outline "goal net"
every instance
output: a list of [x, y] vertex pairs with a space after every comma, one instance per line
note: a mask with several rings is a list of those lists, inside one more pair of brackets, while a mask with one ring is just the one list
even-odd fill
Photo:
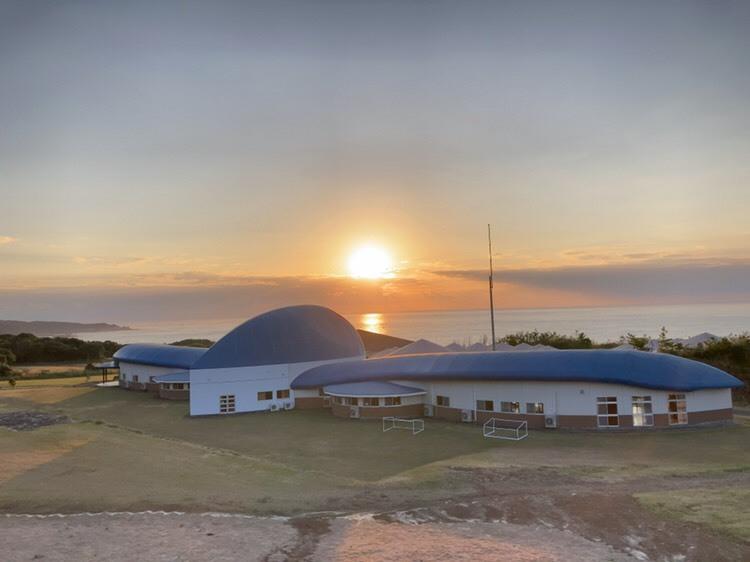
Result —
[[410, 430], [412, 434], [417, 434], [424, 431], [424, 421], [421, 419], [406, 419], [394, 417], [382, 417], [382, 423], [383, 433], [395, 429], [405, 429]]
[[520, 420], [512, 420], [496, 418], [491, 418], [483, 424], [483, 436], [486, 438], [491, 438], [513, 440], [517, 441], [526, 438], [528, 435], [527, 422]]

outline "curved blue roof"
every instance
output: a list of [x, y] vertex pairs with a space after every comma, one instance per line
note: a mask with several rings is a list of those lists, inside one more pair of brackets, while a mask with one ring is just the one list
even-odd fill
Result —
[[402, 385], [390, 382], [376, 381], [369, 381], [365, 382], [349, 383], [325, 386], [324, 391], [325, 393], [336, 396], [365, 396], [363, 397], [404, 396], [426, 394], [423, 389]]
[[204, 348], [198, 348], [167, 345], [147, 344], [130, 344], [121, 348], [113, 355], [113, 359], [118, 362], [123, 362], [166, 367], [171, 367], [183, 369], [188, 369], [208, 350]]
[[742, 387], [741, 381], [725, 372], [705, 364], [672, 355], [637, 351], [585, 350], [461, 353], [446, 353], [377, 358], [328, 364], [312, 368], [299, 375], [290, 385], [295, 389], [365, 381], [406, 380], [560, 381], [570, 381], [618, 384], [663, 390], [690, 391], [705, 389]]
[[350, 358], [364, 358], [365, 352], [361, 339], [352, 325], [340, 315], [325, 307], [310, 305], [301, 305], [272, 310], [249, 320], [232, 330], [215, 344], [193, 365], [192, 369], [207, 369], [309, 362]]

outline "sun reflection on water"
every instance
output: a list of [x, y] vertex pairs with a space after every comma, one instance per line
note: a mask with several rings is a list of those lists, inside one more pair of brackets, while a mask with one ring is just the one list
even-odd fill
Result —
[[358, 327], [364, 330], [381, 334], [385, 333], [385, 323], [383, 314], [379, 313], [367, 313], [359, 316]]

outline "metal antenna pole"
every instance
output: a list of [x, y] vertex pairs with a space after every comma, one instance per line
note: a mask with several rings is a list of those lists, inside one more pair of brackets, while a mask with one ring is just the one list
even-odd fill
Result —
[[491, 323], [492, 345], [492, 350], [495, 351], [496, 349], [495, 323], [494, 316], [493, 280], [493, 266], [492, 253], [491, 230], [490, 224], [488, 224], [488, 238], [489, 260], [489, 295], [490, 309]]

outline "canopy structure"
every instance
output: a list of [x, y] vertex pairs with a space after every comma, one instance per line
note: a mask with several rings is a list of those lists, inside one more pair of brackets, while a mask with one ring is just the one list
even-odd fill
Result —
[[323, 390], [327, 394], [333, 396], [379, 397], [412, 396], [422, 395], [426, 392], [419, 388], [411, 387], [390, 382], [374, 381], [372, 382], [350, 383], [326, 386]]
[[393, 351], [389, 356], [409, 355], [416, 354], [435, 353], [444, 352], [447, 350], [438, 344], [424, 339], [419, 339]]
[[340, 362], [317, 366], [299, 375], [291, 384], [294, 389], [311, 388], [348, 383], [397, 380], [427, 381], [434, 380], [527, 381], [571, 381], [620, 384], [644, 388], [681, 391], [742, 387], [743, 383], [726, 372], [702, 363], [671, 355], [633, 351], [591, 350], [559, 350], [547, 351], [425, 354]]

